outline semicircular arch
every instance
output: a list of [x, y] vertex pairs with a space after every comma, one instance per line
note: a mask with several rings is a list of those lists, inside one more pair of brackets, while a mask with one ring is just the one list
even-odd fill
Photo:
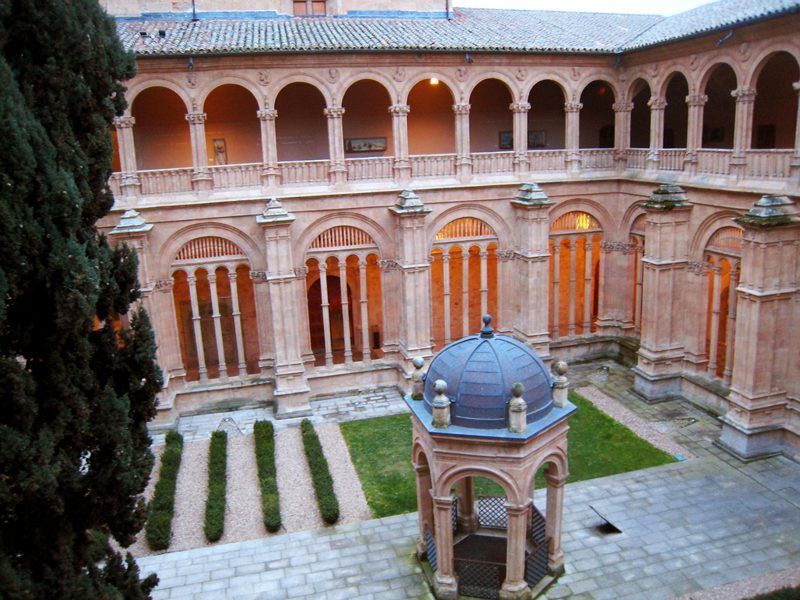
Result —
[[494, 79], [503, 83], [508, 91], [510, 98], [510, 102], [515, 102], [519, 93], [518, 86], [515, 85], [511, 78], [503, 73], [494, 71], [481, 73], [465, 82], [463, 94], [465, 100], [468, 104], [474, 91], [481, 83]]
[[297, 257], [305, 257], [308, 250], [313, 242], [324, 232], [335, 226], [349, 226], [360, 230], [369, 235], [378, 249], [378, 253], [381, 258], [387, 258], [387, 249], [391, 247], [391, 238], [381, 225], [367, 217], [355, 212], [345, 212], [322, 216], [306, 227], [303, 232], [294, 242], [293, 255]]
[[703, 254], [710, 238], [717, 230], [727, 226], [736, 226], [732, 219], [741, 216], [741, 213], [733, 210], [721, 210], [709, 216], [700, 223], [691, 239], [689, 247], [689, 259], [698, 261], [702, 260]]
[[262, 91], [252, 82], [244, 78], [235, 76], [224, 76], [211, 81], [198, 93], [197, 100], [198, 106], [202, 107], [201, 110], [205, 112], [205, 104], [208, 98], [213, 92], [222, 87], [228, 85], [234, 85], [242, 88], [248, 91], [254, 98], [259, 108], [264, 105], [266, 98]]
[[568, 82], [559, 72], [545, 71], [546, 72], [538, 73], [530, 82], [526, 82], [526, 85], [522, 91], [522, 97], [527, 100], [536, 85], [546, 81], [550, 81], [557, 85], [562, 91], [564, 102], [568, 101], [574, 93], [574, 91]]
[[465, 477], [484, 477], [496, 483], [502, 487], [506, 495], [507, 500], [511, 503], [518, 504], [525, 501], [524, 494], [520, 493], [513, 478], [501, 470], [494, 470], [480, 466], [469, 465], [465, 466], [454, 466], [444, 472], [439, 476], [434, 484], [435, 496], [440, 497], [449, 495], [453, 485]]
[[168, 89], [176, 94], [183, 102], [187, 113], [193, 112], [193, 100], [183, 87], [176, 82], [165, 78], [158, 78], [156, 79], [147, 79], [133, 84], [125, 91], [125, 96], [128, 106], [127, 111], [132, 111], [134, 103], [139, 94], [146, 90], [159, 87]]
[[456, 92], [463, 93], [463, 91], [449, 76], [444, 73], [438, 72], [427, 72], [420, 73], [410, 78], [406, 84], [401, 89], [399, 93], [399, 104], [408, 104], [408, 97], [416, 85], [423, 81], [434, 78], [439, 80], [439, 85], [445, 85], [450, 93], [454, 104], [458, 103], [458, 97]]
[[297, 83], [301, 83], [310, 85], [316, 89], [323, 97], [327, 107], [334, 106], [332, 93], [328, 86], [320, 79], [304, 74], [295, 73], [284, 77], [276, 81], [272, 87], [271, 92], [271, 100], [273, 109], [280, 94], [287, 86]]
[[337, 88], [334, 98], [337, 105], [343, 106], [344, 99], [347, 93], [352, 86], [362, 81], [371, 81], [377, 83], [386, 91], [390, 105], [394, 102], [398, 94], [396, 86], [392, 80], [379, 72], [370, 70], [360, 71], [343, 80]]
[[603, 205], [596, 201], [584, 198], [574, 198], [558, 203], [552, 207], [549, 214], [551, 223], [567, 213], [576, 211], [585, 212], [598, 221], [603, 232], [607, 235], [611, 235], [616, 233], [617, 228], [609, 212]]
[[171, 268], [180, 249], [194, 239], [205, 237], [218, 237], [229, 241], [241, 249], [253, 270], [264, 270], [266, 267], [262, 253], [250, 237], [238, 229], [221, 223], [204, 222], [187, 226], [173, 233], [162, 245], [156, 256], [158, 256], [157, 272], [166, 277], [171, 275]]
[[511, 238], [511, 233], [508, 224], [493, 210], [484, 206], [476, 204], [465, 204], [446, 209], [430, 222], [427, 229], [427, 236], [429, 243], [428, 248], [429, 252], [439, 231], [448, 224], [461, 218], [470, 217], [485, 222], [493, 231], [497, 238], [499, 247], [505, 247], [509, 245]]

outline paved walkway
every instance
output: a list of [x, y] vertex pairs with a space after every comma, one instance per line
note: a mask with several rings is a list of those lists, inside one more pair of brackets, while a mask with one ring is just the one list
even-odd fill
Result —
[[[575, 386], [595, 385], [674, 438], [698, 457], [681, 463], [566, 485], [563, 541], [567, 572], [547, 594], [547, 598], [671, 598], [702, 589], [713, 588], [756, 575], [800, 566], [800, 465], [781, 457], [743, 464], [711, 445], [719, 430], [716, 419], [679, 400], [649, 407], [628, 393], [630, 373], [611, 362], [577, 367], [571, 374]], [[154, 595], [155, 599], [248, 598], [429, 598], [413, 558], [416, 517], [415, 513], [355, 524], [147, 557], [138, 560], [143, 573], [157, 572], [162, 580]], [[622, 530], [621, 534], [603, 535], [595, 528], [600, 522], [591, 504]]]

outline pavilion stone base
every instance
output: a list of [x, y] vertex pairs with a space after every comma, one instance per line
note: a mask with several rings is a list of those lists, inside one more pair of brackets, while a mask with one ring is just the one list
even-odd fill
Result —
[[653, 404], [681, 398], [681, 377], [680, 373], [676, 373], [660, 374], [656, 375], [644, 372], [638, 366], [632, 368], [634, 375], [634, 384], [631, 390], [649, 404]]
[[528, 586], [523, 583], [516, 589], [511, 589], [504, 587], [500, 590], [498, 595], [501, 600], [531, 600], [533, 597], [531, 590]]
[[311, 416], [312, 412], [309, 402], [310, 388], [298, 390], [291, 390], [283, 392], [279, 391], [274, 391], [274, 396], [276, 404], [275, 409], [275, 419], [284, 419]]
[[777, 425], [754, 428], [746, 428], [725, 416], [719, 418], [723, 424], [722, 430], [719, 440], [714, 441], [715, 445], [743, 461], [750, 461], [782, 454], [784, 450], [784, 432], [782, 427]]

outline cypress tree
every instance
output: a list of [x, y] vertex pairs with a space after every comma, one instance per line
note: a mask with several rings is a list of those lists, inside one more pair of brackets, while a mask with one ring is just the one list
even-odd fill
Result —
[[141, 582], [135, 562], [113, 548], [129, 546], [146, 516], [141, 498], [152, 464], [146, 422], [155, 415], [155, 396], [163, 381], [154, 360], [155, 341], [147, 314], [140, 308], [135, 253], [125, 246], [111, 248], [94, 224], [110, 210], [113, 200], [107, 185], [112, 159], [110, 124], [125, 108], [121, 81], [134, 76], [134, 61], [117, 40], [114, 24], [94, 0], [0, 0], [0, 297], [0, 598], [147, 598], [156, 581], [154, 575]]

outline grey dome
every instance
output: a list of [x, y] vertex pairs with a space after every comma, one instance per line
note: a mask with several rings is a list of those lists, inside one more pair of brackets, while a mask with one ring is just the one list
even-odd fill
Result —
[[494, 334], [488, 326], [490, 320], [488, 316], [483, 318], [486, 324], [481, 333], [463, 338], [448, 345], [438, 353], [432, 361], [425, 377], [424, 404], [427, 411], [432, 413], [432, 403], [435, 396], [434, 383], [440, 379], [447, 383], [447, 396], [452, 403], [450, 408], [451, 424], [476, 429], [499, 429], [507, 427], [507, 403], [512, 397], [512, 386], [516, 383], [522, 383], [524, 387], [523, 399], [527, 402], [526, 422], [531, 423], [545, 416], [553, 406], [550, 375], [541, 359], [526, 345], [508, 336]]

